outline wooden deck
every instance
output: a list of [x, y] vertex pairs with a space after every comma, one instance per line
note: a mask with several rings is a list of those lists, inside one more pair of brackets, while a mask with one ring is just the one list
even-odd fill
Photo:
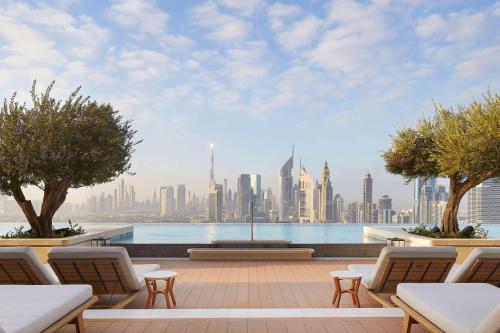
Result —
[[[347, 269], [347, 265], [354, 261], [338, 260], [282, 261], [201, 261], [179, 260], [161, 260], [160, 264], [162, 269], [175, 271], [179, 274], [175, 281], [174, 290], [178, 309], [239, 308], [319, 308], [332, 307], [333, 287], [333, 281], [329, 276], [330, 271]], [[359, 293], [361, 307], [380, 307], [361, 287]], [[134, 301], [128, 308], [143, 309], [146, 303], [147, 291]], [[351, 296], [343, 294], [340, 307], [353, 307]], [[158, 296], [155, 308], [165, 308], [165, 300]], [[355, 263], [374, 263], [374, 260], [356, 260]], [[133, 262], [137, 264], [154, 262], [141, 260]]]
[[[267, 333], [372, 333], [400, 333], [402, 328], [402, 318], [330, 318], [296, 319], [281, 319], [261, 320], [257, 319], [237, 320], [190, 320], [132, 321], [106, 321], [86, 322], [86, 333]], [[422, 333], [427, 332], [418, 325], [414, 325], [411, 333]], [[60, 333], [74, 333], [74, 327], [68, 326]]]

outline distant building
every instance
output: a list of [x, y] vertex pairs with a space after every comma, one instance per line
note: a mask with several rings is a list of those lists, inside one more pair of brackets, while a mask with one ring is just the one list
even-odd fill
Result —
[[237, 205], [236, 210], [237, 208], [237, 217], [244, 219], [250, 215], [250, 202], [252, 201], [252, 197], [251, 178], [249, 174], [242, 174], [238, 177], [237, 186], [238, 194]]
[[314, 213], [314, 185], [313, 180], [306, 170], [302, 165], [301, 167], [299, 181], [300, 190], [299, 199], [299, 219], [300, 223], [313, 223], [315, 218]]
[[333, 209], [332, 207], [333, 212], [332, 215], [334, 224], [335, 223], [343, 223], [344, 221], [344, 201], [341, 195], [336, 193], [333, 199]]
[[333, 201], [333, 192], [331, 183], [330, 178], [330, 171], [326, 160], [322, 172], [321, 198], [320, 201], [320, 214], [319, 219], [324, 222], [333, 220], [333, 211], [332, 207]]
[[271, 188], [267, 188], [264, 192], [263, 199], [263, 204], [264, 216], [269, 217], [269, 214], [272, 209], [274, 209], [274, 200]]
[[252, 193], [252, 199], [254, 203], [255, 210], [258, 212], [262, 212], [263, 211], [261, 199], [262, 199], [261, 194], [262, 196], [261, 183], [261, 175], [255, 174], [251, 174], [250, 177]]
[[178, 184], [177, 187], [177, 203], [176, 207], [177, 213], [178, 214], [182, 216], [185, 215], [186, 211], [186, 189], [184, 184]]
[[361, 208], [363, 207], [357, 202], [352, 202], [347, 205], [346, 218], [346, 222], [349, 223], [361, 223], [362, 220], [360, 218], [362, 214], [361, 214], [363, 210]]
[[412, 224], [414, 219], [414, 216], [413, 209], [402, 209], [398, 215], [397, 216], [396, 223], [401, 224]]
[[497, 224], [500, 223], [500, 178], [490, 178], [470, 190], [468, 194], [468, 219], [469, 223]]
[[293, 206], [293, 178], [292, 174], [294, 153], [292, 148], [292, 153], [290, 157], [281, 168], [279, 176], [278, 198], [278, 202], [279, 218], [280, 221], [289, 221], [292, 214]]
[[370, 204], [372, 203], [373, 185], [373, 180], [370, 173], [368, 172], [364, 175], [363, 182], [363, 218], [362, 222], [366, 223], [370, 223], [374, 222], [370, 220], [370, 216], [373, 216], [373, 214], [370, 210]]
[[381, 224], [391, 224], [392, 222], [393, 211], [392, 208], [392, 200], [388, 195], [384, 195], [378, 199], [378, 223]]
[[431, 225], [440, 224], [448, 198], [445, 186], [437, 184], [437, 178], [432, 177], [425, 180], [420, 177], [416, 177], [414, 184], [415, 187], [414, 192], [414, 223], [419, 224], [429, 224]]
[[223, 208], [223, 185], [213, 183], [210, 187], [209, 191], [208, 202], [208, 216], [209, 222], [215, 223], [219, 223], [223, 222], [223, 216], [222, 212]]
[[174, 190], [172, 186], [164, 186], [160, 187], [160, 216], [164, 217], [168, 217], [174, 215], [175, 200], [174, 197]]

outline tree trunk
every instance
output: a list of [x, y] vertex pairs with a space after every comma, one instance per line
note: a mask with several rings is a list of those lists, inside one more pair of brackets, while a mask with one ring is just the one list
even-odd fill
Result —
[[480, 177], [470, 178], [462, 182], [459, 181], [458, 176], [450, 176], [450, 181], [449, 196], [442, 220], [442, 231], [456, 234], [460, 231], [458, 225], [458, 211], [461, 200], [466, 193], [471, 189], [492, 176], [492, 172], [488, 172]]
[[52, 221], [54, 215], [60, 207], [65, 201], [69, 184], [66, 182], [46, 182], [45, 184], [44, 193], [40, 215], [37, 215], [30, 200], [26, 200], [25, 196], [20, 187], [13, 191], [13, 195], [17, 203], [18, 203], [27, 219], [33, 231], [37, 237], [44, 238], [53, 236], [54, 233]]

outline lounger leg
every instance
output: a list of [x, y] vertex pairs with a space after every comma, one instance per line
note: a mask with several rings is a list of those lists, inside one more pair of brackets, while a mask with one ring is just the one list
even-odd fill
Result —
[[412, 317], [410, 317], [408, 313], [405, 312], [405, 315], [403, 321], [403, 325], [402, 332], [405, 333], [410, 333], [411, 331], [411, 325], [416, 322], [415, 321]]
[[170, 309], [171, 307], [169, 297], [170, 283], [171, 279], [169, 278], [165, 280], [165, 289], [163, 293], [164, 294], [167, 308]]
[[83, 312], [82, 312], [74, 319], [73, 319], [72, 323], [75, 324], [76, 330], [77, 333], [84, 333], [85, 331], [83, 317]]
[[171, 281], [170, 285], [169, 292], [173, 305], [176, 306], [176, 302], [173, 291], [174, 281], [175, 283], [175, 277], [171, 279]]
[[340, 301], [342, 293], [341, 291], [340, 280], [338, 278], [334, 278], [334, 282], [338, 296], [335, 306], [338, 308], [339, 308]]

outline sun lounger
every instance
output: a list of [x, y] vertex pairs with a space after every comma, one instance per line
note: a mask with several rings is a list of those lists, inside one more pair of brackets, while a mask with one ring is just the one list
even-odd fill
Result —
[[89, 284], [92, 286], [94, 295], [107, 296], [111, 297], [122, 296], [120, 301], [112, 306], [115, 308], [121, 308], [133, 301], [145, 288], [144, 273], [160, 270], [160, 266], [156, 264], [137, 265], [133, 265], [126, 250], [122, 247], [53, 247], [48, 254], [48, 261], [62, 284]]
[[436, 333], [448, 332], [453, 333], [500, 333], [500, 289], [489, 284], [475, 283], [435, 283], [428, 284], [402, 283], [397, 286], [397, 295], [392, 297], [394, 303], [404, 310], [405, 316], [403, 327], [403, 332], [410, 332], [412, 323], [419, 323], [431, 332]]
[[29, 247], [0, 247], [0, 284], [14, 284], [35, 285], [58, 284], [60, 283], [50, 267], [42, 263], [33, 250]]
[[89, 308], [97, 299], [92, 293], [92, 288], [87, 285], [75, 285], [71, 286], [51, 285], [0, 285], [0, 332], [9, 333], [21, 333], [58, 332], [65, 324], [75, 324], [79, 333], [84, 333], [84, 326], [82, 314], [84, 310]]
[[479, 283], [488, 283], [500, 288], [500, 247], [481, 247], [473, 250], [462, 264], [455, 264], [452, 269], [445, 282], [458, 283], [474, 282]]
[[376, 264], [370, 265], [349, 265], [348, 269], [361, 274], [362, 276], [361, 284], [375, 300], [384, 306], [388, 307], [393, 306], [389, 296], [395, 294], [398, 283], [405, 282], [413, 282], [424, 283], [443, 282], [447, 276], [457, 257], [457, 250], [453, 247], [386, 247], [381, 252]]

